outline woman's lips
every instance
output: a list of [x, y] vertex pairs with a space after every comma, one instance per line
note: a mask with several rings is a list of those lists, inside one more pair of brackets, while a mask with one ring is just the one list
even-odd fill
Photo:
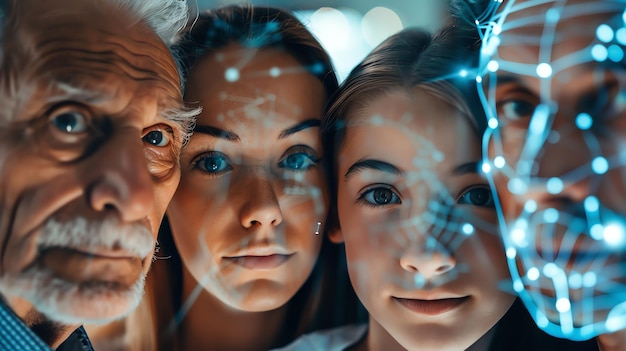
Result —
[[225, 259], [230, 261], [243, 267], [248, 269], [255, 270], [273, 269], [279, 267], [291, 257], [294, 255], [292, 254], [273, 254], [269, 255], [257, 256], [251, 255], [232, 257], [225, 257]]
[[425, 315], [434, 316], [450, 311], [460, 306], [470, 300], [470, 296], [464, 296], [466, 297], [437, 299], [427, 300], [398, 298], [394, 297], [395, 300], [408, 309], [414, 312]]

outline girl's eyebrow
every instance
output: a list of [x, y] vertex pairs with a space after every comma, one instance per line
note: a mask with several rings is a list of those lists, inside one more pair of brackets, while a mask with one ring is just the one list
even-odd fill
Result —
[[344, 180], [347, 181], [356, 174], [368, 169], [373, 170], [385, 172], [395, 175], [401, 175], [405, 173], [397, 167], [388, 162], [372, 159], [363, 159], [365, 160], [360, 160], [351, 165], [348, 170], [344, 176]]
[[463, 175], [468, 174], [478, 173], [479, 168], [479, 162], [475, 161], [471, 161], [473, 162], [468, 162], [455, 166], [452, 171], [452, 175], [459, 176]]

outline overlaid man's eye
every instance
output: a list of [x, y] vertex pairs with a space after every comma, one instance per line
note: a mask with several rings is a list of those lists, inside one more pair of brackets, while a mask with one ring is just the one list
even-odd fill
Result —
[[89, 121], [85, 114], [79, 111], [69, 110], [64, 109], [58, 113], [53, 113], [50, 118], [50, 121], [54, 127], [63, 132], [68, 133], [76, 134], [83, 133], [87, 131], [89, 127]]
[[457, 201], [460, 204], [464, 204], [482, 207], [495, 208], [494, 200], [491, 191], [488, 187], [484, 186], [476, 186], [469, 189], [463, 193]]
[[526, 118], [530, 118], [534, 112], [536, 105], [533, 103], [527, 101], [510, 99], [511, 100], [507, 100], [501, 101], [497, 103], [497, 113], [500, 118], [505, 118], [511, 120], [518, 120]]
[[153, 130], [149, 132], [142, 138], [145, 142], [158, 147], [163, 147], [169, 145], [171, 136], [168, 132], [161, 130]]

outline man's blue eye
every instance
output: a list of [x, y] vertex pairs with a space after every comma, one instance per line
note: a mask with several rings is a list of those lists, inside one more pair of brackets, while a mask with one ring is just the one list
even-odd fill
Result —
[[232, 168], [228, 160], [224, 155], [219, 153], [214, 153], [216, 154], [207, 155], [200, 158], [196, 163], [196, 167], [203, 171], [210, 173], [219, 173], [231, 170]]
[[280, 168], [284, 168], [289, 170], [298, 171], [303, 171], [309, 168], [318, 162], [309, 154], [304, 152], [299, 152], [295, 153], [289, 155], [280, 161], [278, 165]]
[[143, 138], [144, 141], [152, 145], [159, 146], [157, 147], [162, 147], [166, 146], [170, 143], [170, 139], [166, 132], [164, 132], [160, 130], [153, 130], [146, 134]]
[[494, 200], [492, 194], [491, 190], [487, 187], [481, 186], [477, 186], [472, 188], [467, 191], [459, 198], [458, 203], [461, 204], [465, 204], [482, 207], [495, 208]]
[[369, 204], [375, 206], [380, 206], [392, 204], [397, 204], [401, 203], [400, 197], [396, 193], [390, 189], [386, 187], [376, 187], [368, 190], [359, 197], [360, 200], [364, 201]]
[[88, 128], [88, 122], [86, 117], [82, 113], [75, 111], [66, 111], [55, 116], [51, 119], [51, 123], [58, 129], [64, 132], [76, 134], [85, 132]]

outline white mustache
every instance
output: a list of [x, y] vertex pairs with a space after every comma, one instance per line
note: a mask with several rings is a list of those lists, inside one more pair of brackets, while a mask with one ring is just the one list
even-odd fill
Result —
[[152, 253], [154, 245], [154, 240], [149, 229], [139, 223], [123, 224], [115, 217], [111, 216], [103, 220], [95, 221], [90, 221], [82, 217], [78, 217], [65, 222], [59, 222], [54, 219], [50, 219], [44, 223], [37, 241], [38, 248], [43, 249], [51, 247], [60, 247], [78, 249], [96, 253], [100, 250], [123, 250], [132, 255], [143, 258]]

